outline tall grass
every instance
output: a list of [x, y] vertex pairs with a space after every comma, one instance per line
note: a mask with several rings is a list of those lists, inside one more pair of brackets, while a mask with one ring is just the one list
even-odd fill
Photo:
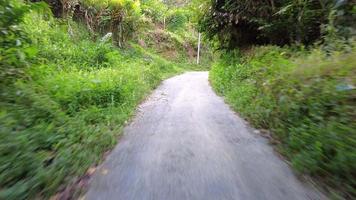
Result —
[[270, 46], [255, 48], [244, 54], [237, 51], [225, 54], [213, 67], [210, 74], [210, 78], [213, 86], [218, 92], [225, 96], [227, 101], [240, 113], [250, 121], [255, 126], [272, 130], [273, 136], [280, 140], [279, 150], [291, 160], [292, 165], [299, 171], [318, 178], [332, 188], [338, 188], [347, 198], [355, 197], [356, 175], [356, 127], [355, 118], [356, 50], [354, 49], [348, 53], [335, 52], [328, 55], [317, 49], [311, 52], [301, 51], [296, 52], [289, 49]]
[[124, 123], [133, 114], [135, 106], [164, 78], [187, 69], [190, 65], [176, 64], [165, 59], [134, 44], [128, 49], [118, 49], [109, 42], [93, 41], [86, 30], [80, 24], [54, 19], [46, 15], [40, 15], [33, 12], [26, 16], [22, 28], [36, 50], [36, 57], [31, 59], [25, 69], [21, 78], [17, 78], [15, 82], [6, 87], [6, 92], [1, 95], [0, 108], [0, 183], [1, 187], [0, 199], [27, 199], [48, 198], [61, 189], [68, 183], [77, 177], [83, 175], [88, 168], [102, 159], [102, 155], [116, 144], [117, 138]]

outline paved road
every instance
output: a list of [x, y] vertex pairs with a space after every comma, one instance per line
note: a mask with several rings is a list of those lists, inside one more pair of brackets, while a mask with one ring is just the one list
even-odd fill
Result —
[[130, 125], [125, 128], [123, 137], [113, 151], [94, 176], [85, 199], [90, 200], [265, 200], [325, 199], [319, 193], [297, 179], [288, 166], [274, 152], [266, 140], [257, 134], [224, 103], [223, 99], [215, 94], [209, 85], [207, 72], [190, 72], [166, 80], [139, 108], [139, 112]]

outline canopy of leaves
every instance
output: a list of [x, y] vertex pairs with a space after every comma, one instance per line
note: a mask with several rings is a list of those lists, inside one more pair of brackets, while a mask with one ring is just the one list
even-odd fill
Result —
[[155, 0], [141, 0], [142, 8], [142, 12], [146, 15], [150, 17], [154, 22], [157, 22], [162, 21], [168, 10], [168, 6], [161, 1]]
[[[320, 39], [323, 34], [323, 25], [331, 24], [331, 16], [334, 15], [340, 22], [347, 17], [347, 22], [355, 18], [354, 11], [355, 0], [340, 0], [336, 1], [332, 0], [271, 0], [267, 1], [257, 0], [259, 1], [245, 0], [238, 1], [230, 0], [212, 0], [211, 5], [204, 10], [205, 14], [200, 18], [200, 29], [205, 32], [208, 37], [218, 40], [221, 48], [230, 48], [247, 46], [255, 44], [274, 44], [281, 45], [295, 43], [311, 44]], [[340, 25], [349, 26], [351, 25], [344, 22]]]

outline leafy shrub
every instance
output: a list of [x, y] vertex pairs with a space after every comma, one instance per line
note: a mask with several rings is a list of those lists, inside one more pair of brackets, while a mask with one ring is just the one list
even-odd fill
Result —
[[169, 30], [173, 31], [181, 29], [185, 26], [188, 20], [187, 16], [185, 11], [181, 9], [173, 9], [172, 11], [168, 13], [167, 20], [167, 26]]
[[27, 65], [26, 57], [35, 55], [36, 50], [29, 45], [30, 41], [29, 40], [23, 31], [19, 26], [19, 23], [21, 23], [25, 14], [29, 12], [30, 6], [24, 4], [19, 1], [13, 0], [5, 0], [0, 2], [0, 12], [1, 16], [0, 23], [0, 82], [1, 85], [7, 85], [15, 81], [19, 76], [23, 75], [23, 68]]
[[[47, 199], [84, 174], [89, 167], [100, 162], [104, 153], [115, 145], [121, 129], [127, 119], [132, 115], [135, 107], [149, 91], [158, 85], [162, 79], [191, 67], [181, 59], [178, 65], [158, 55], [151, 49], [132, 44], [126, 49], [118, 49], [109, 41], [101, 40], [96, 37], [109, 31], [113, 32], [113, 39], [117, 42], [127, 41], [142, 18], [139, 0], [99, 1], [94, 0], [72, 1], [49, 1], [56, 16], [64, 19], [53, 18], [47, 7], [18, 0], [5, 0], [0, 2], [0, 65], [1, 69], [0, 76], [1, 87], [0, 92], [0, 199], [18, 200], [27, 199]], [[172, 33], [165, 33], [173, 40], [167, 40], [168, 45], [173, 47], [182, 46], [182, 38]], [[33, 8], [41, 8], [35, 12]]]
[[77, 21], [84, 21], [89, 29], [91, 34], [95, 36], [99, 33], [104, 35], [111, 31], [113, 40], [118, 46], [122, 47], [124, 42], [125, 42], [132, 37], [134, 33], [138, 30], [138, 26], [141, 19], [141, 12], [140, 1], [136, 0], [107, 0], [103, 1], [99, 0], [84, 0], [78, 1], [71, 2], [75, 5], [67, 6], [69, 9], [65, 11], [73, 14], [70, 18], [74, 16]]
[[144, 14], [148, 16], [155, 22], [163, 22], [163, 19], [166, 14], [168, 9], [166, 5], [163, 2], [154, 0], [143, 0], [142, 3], [142, 10]]
[[331, 55], [327, 56], [319, 50], [315, 50], [310, 53], [297, 53], [290, 50], [276, 47], [261, 47], [252, 49], [247, 55], [235, 51], [226, 54], [212, 69], [210, 76], [213, 87], [226, 97], [227, 101], [240, 113], [256, 126], [271, 129], [275, 137], [281, 141], [279, 146], [284, 154], [291, 160], [294, 167], [300, 171], [318, 177], [333, 188], [338, 188], [348, 197], [355, 196], [356, 160], [356, 139], [355, 106], [354, 102], [355, 94], [354, 84], [356, 84], [354, 78], [356, 70], [355, 61], [356, 53], [355, 49], [346, 54], [335, 52]]
[[[5, 68], [12, 67], [21, 69], [22, 76], [3, 75], [11, 78], [5, 91], [2, 84], [0, 107], [0, 199], [35, 199], [48, 198], [74, 179], [84, 174], [88, 167], [100, 161], [103, 153], [113, 147], [124, 123], [133, 112], [136, 105], [142, 98], [164, 78], [182, 70], [179, 66], [135, 45], [131, 49], [119, 50], [109, 43], [98, 41], [93, 41], [86, 29], [79, 25], [70, 21], [65, 23], [61, 20], [53, 19], [48, 15], [32, 12], [25, 15], [23, 24], [20, 20], [9, 23], [11, 26], [16, 25], [20, 31], [11, 32], [11, 36], [5, 39], [1, 38], [3, 53], [7, 43], [17, 51], [27, 51], [29, 44], [38, 52], [36, 57], [20, 62], [22, 58], [11, 52], [12, 61], [1, 60], [1, 66]], [[16, 46], [16, 41], [19, 37], [23, 46]], [[11, 66], [18, 63], [20, 66]]]
[[[323, 36], [337, 33], [338, 36], [347, 38], [355, 34], [355, 26], [349, 23], [355, 21], [355, 17], [354, 12], [355, 6], [353, 1], [335, 1], [331, 0], [319, 1], [310, 0], [304, 1], [293, 1], [289, 0], [279, 1], [261, 1], [243, 0], [239, 1], [221, 0], [211, 0], [209, 5], [205, 5], [201, 11], [200, 23], [199, 23], [201, 31], [206, 33], [208, 38], [216, 40], [219, 48], [232, 49], [238, 47], [247, 47], [254, 45], [272, 44], [281, 46], [287, 44], [301, 43], [307, 45], [311, 45], [323, 38]], [[325, 30], [325, 26], [338, 31]]]

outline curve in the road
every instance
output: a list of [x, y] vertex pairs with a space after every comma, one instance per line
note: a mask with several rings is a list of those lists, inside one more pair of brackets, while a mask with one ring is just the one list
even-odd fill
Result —
[[208, 83], [208, 72], [190, 72], [166, 80], [139, 108], [139, 112], [132, 122], [124, 131], [124, 135], [117, 146], [95, 174], [85, 198], [89, 200], [265, 200], [325, 199], [322, 195], [314, 189], [298, 180], [287, 164], [280, 159], [269, 145], [265, 138], [258, 135], [224, 103], [223, 99], [215, 94]]

